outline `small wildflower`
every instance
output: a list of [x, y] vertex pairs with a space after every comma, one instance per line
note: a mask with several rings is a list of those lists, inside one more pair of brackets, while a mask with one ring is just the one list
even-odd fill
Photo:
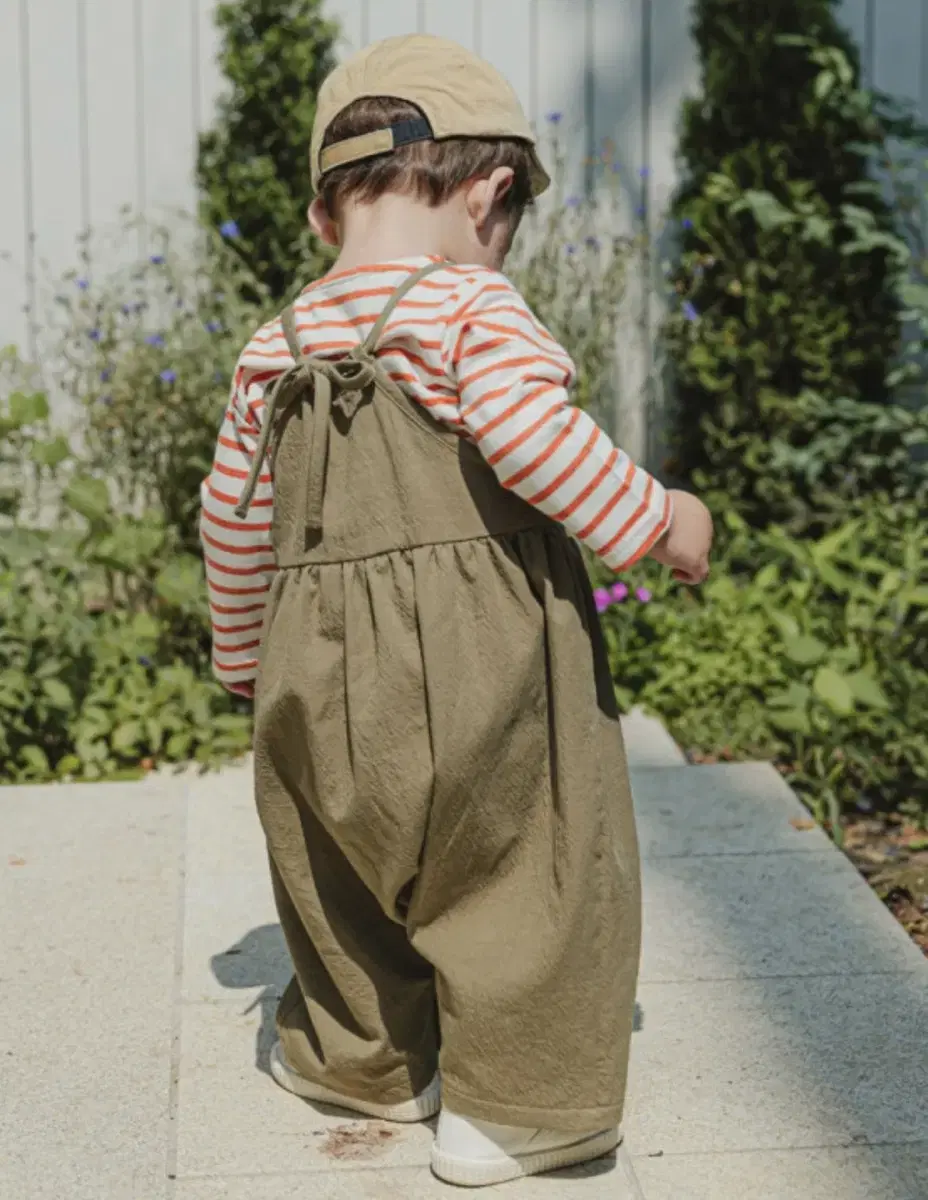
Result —
[[80, 291], [85, 291], [89, 288], [90, 284], [89, 279], [82, 277], [76, 280], [76, 285]]
[[155, 254], [150, 256], [150, 261], [152, 265], [160, 266], [164, 264], [166, 260], [164, 255], [159, 254]]
[[220, 227], [220, 232], [223, 237], [229, 239], [236, 239], [241, 236], [240, 229], [236, 221], [232, 220], [226, 220]]
[[109, 369], [105, 369], [100, 372], [100, 380], [105, 383], [111, 379], [112, 375], [112, 371]]
[[614, 603], [621, 603], [626, 599], [629, 593], [628, 586], [623, 582], [618, 582], [611, 589], [611, 596]]
[[160, 374], [160, 379], [167, 384], [172, 384], [176, 382], [177, 378], [177, 373], [171, 369], [165, 369]]
[[646, 604], [651, 601], [652, 597], [651, 591], [645, 587], [641, 587], [636, 590], [635, 596], [642, 604]]
[[133, 310], [131, 306], [127, 304], [122, 304], [121, 309], [123, 315], [128, 316], [132, 314]]
[[570, 195], [566, 201], [566, 205], [568, 208], [575, 209], [580, 207], [582, 202], [580, 197], [577, 195]]
[[220, 383], [224, 382], [224, 376], [222, 371], [216, 370], [213, 377], [214, 382]]
[[221, 332], [222, 326], [220, 321], [214, 319], [207, 322], [205, 325], [207, 332], [215, 334]]
[[612, 598], [609, 591], [603, 588], [599, 588], [594, 591], [594, 599], [597, 612], [600, 614], [604, 613], [612, 604]]
[[556, 126], [560, 124], [563, 118], [563, 113], [559, 111], [552, 111], [547, 114], [546, 119], [549, 124]]
[[165, 344], [165, 340], [163, 334], [153, 334], [148, 336], [145, 340], [148, 345], [155, 347], [163, 347]]
[[692, 230], [694, 227], [694, 222], [689, 218], [684, 218], [681, 223], [683, 228], [687, 230]]
[[97, 329], [89, 330], [88, 336], [92, 342], [100, 342], [102, 339], [102, 334], [101, 330]]
[[576, 247], [572, 244], [568, 244], [565, 249], [566, 255], [571, 256], [576, 253]]
[[698, 311], [693, 303], [689, 300], [685, 300], [682, 305], [682, 310], [685, 317], [688, 321], [693, 322], [697, 321], [699, 317]]
[[647, 208], [643, 205], [638, 205], [636, 208], [636, 216], [643, 219], [647, 214]]
[[146, 668], [151, 668], [153, 664], [152, 660], [146, 656], [139, 656], [137, 662], [142, 666]]
[[638, 174], [640, 178], [644, 179], [648, 178], [650, 173], [650, 169], [646, 166], [642, 166], [639, 170]]
[[101, 397], [101, 403], [105, 406], [111, 406], [113, 402], [113, 399], [111, 395], [105, 395]]
[[591, 235], [586, 238], [586, 246], [591, 249], [598, 249], [600, 246], [600, 240], [595, 236]]

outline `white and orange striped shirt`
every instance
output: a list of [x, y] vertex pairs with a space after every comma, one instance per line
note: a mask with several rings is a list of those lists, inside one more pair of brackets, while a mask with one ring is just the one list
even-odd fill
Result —
[[[477, 445], [502, 484], [561, 524], [617, 572], [643, 557], [669, 527], [670, 500], [658, 481], [634, 465], [585, 412], [570, 404], [568, 392], [576, 372], [570, 357], [531, 312], [516, 288], [502, 275], [489, 269], [450, 264], [422, 280], [394, 311], [381, 340], [378, 357], [389, 374], [432, 415]], [[275, 570], [271, 534], [274, 483], [266, 465], [246, 520], [233, 514], [253, 460], [269, 384], [293, 364], [279, 318], [259, 330], [240, 357], [210, 476], [202, 486], [201, 530], [213, 627], [213, 664], [219, 679], [236, 689], [253, 681], [266, 597]], [[296, 330], [306, 353], [337, 357], [365, 338], [395, 289], [413, 272], [433, 260], [422, 257], [333, 274], [310, 286], [296, 303]]]

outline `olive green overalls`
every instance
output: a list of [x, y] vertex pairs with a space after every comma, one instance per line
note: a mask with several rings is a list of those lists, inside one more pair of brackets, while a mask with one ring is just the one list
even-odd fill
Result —
[[501, 1123], [588, 1133], [618, 1123], [622, 1115], [639, 955], [640, 911], [638, 848], [621, 730], [598, 620], [581, 553], [561, 527], [502, 487], [476, 448], [436, 422], [389, 378], [374, 354], [396, 303], [439, 264], [430, 264], [398, 288], [365, 343], [338, 362], [304, 355], [290, 309], [283, 327], [297, 365], [281, 378], [268, 404], [265, 433], [239, 512], [246, 512], [268, 445], [273, 446], [275, 578], [264, 628], [255, 710], [256, 801], [267, 840], [276, 902], [296, 973], [280, 1003], [277, 1022], [286, 1059], [302, 1075], [345, 1096], [396, 1104], [425, 1090], [440, 1063], [444, 1104], [463, 1115]]

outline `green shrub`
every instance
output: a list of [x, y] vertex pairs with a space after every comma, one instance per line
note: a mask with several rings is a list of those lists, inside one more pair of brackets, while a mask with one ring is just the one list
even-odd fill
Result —
[[702, 65], [701, 94], [684, 106], [680, 149], [682, 181], [671, 214], [682, 251], [670, 277], [678, 298], [664, 333], [678, 401], [674, 441], [676, 473], [709, 495], [718, 511], [735, 509], [760, 528], [770, 521], [821, 530], [847, 501], [873, 490], [902, 497], [925, 483], [913, 468], [908, 446], [926, 440], [926, 421], [896, 407], [890, 388], [900, 342], [902, 289], [912, 254], [896, 228], [892, 207], [869, 171], [872, 159], [885, 153], [885, 137], [899, 127], [890, 111], [860, 87], [858, 53], [837, 20], [835, 0], [793, 0], [770, 8], [746, 0], [697, 0], [693, 29]]
[[318, 88], [333, 66], [338, 26], [322, 17], [322, 0], [235, 0], [217, 5], [215, 18], [222, 40], [219, 62], [229, 87], [220, 101], [215, 127], [201, 137], [198, 167], [202, 219], [208, 227], [222, 230], [273, 297], [279, 300], [301, 279], [303, 284], [321, 274], [328, 257], [311, 238], [306, 222], [311, 193], [309, 151]]
[[[43, 332], [43, 360], [54, 372], [54, 386], [82, 407], [78, 425], [86, 469], [106, 479], [113, 502], [125, 511], [157, 511], [185, 549], [198, 554], [197, 518], [200, 484], [209, 469], [237, 358], [246, 342], [273, 309], [265, 292], [236, 255], [218, 237], [181, 220], [170, 228], [129, 221], [115, 236], [104, 235], [83, 249], [83, 271], [66, 278], [58, 287], [53, 313]], [[105, 274], [92, 274], [92, 263], [108, 260], [128, 263]], [[150, 252], [141, 262], [131, 249], [141, 230]]]
[[827, 817], [839, 835], [839, 812], [870, 807], [901, 811], [928, 822], [928, 744], [921, 735], [916, 715], [928, 704], [928, 523], [919, 507], [872, 497], [860, 505], [857, 514], [820, 540], [797, 540], [775, 527], [759, 534], [731, 515], [724, 551], [709, 583], [696, 594], [673, 587], [654, 566], [637, 568], [635, 588], [643, 583], [654, 592], [651, 602], [611, 605], [604, 618], [617, 692], [625, 709], [639, 702], [659, 715], [686, 749], [718, 757], [776, 759], [821, 820]]

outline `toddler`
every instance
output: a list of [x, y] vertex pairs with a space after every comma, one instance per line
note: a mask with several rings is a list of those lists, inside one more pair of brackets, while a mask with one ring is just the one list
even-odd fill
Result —
[[312, 228], [340, 253], [334, 268], [251, 340], [239, 362], [211, 473], [202, 488], [202, 529], [214, 630], [214, 666], [227, 688], [254, 695], [256, 795], [280, 919], [296, 971], [279, 1007], [271, 1073], [297, 1096], [390, 1121], [420, 1121], [442, 1110], [431, 1162], [438, 1177], [459, 1185], [484, 1186], [597, 1158], [618, 1146], [640, 949], [639, 855], [619, 715], [579, 541], [617, 572], [650, 554], [690, 584], [705, 578], [713, 529], [704, 506], [684, 493], [669, 494], [568, 400], [575, 367], [501, 270], [523, 212], [550, 183], [513, 89], [489, 65], [450, 41], [416, 35], [380, 42], [333, 71], [320, 93], [312, 149]]

